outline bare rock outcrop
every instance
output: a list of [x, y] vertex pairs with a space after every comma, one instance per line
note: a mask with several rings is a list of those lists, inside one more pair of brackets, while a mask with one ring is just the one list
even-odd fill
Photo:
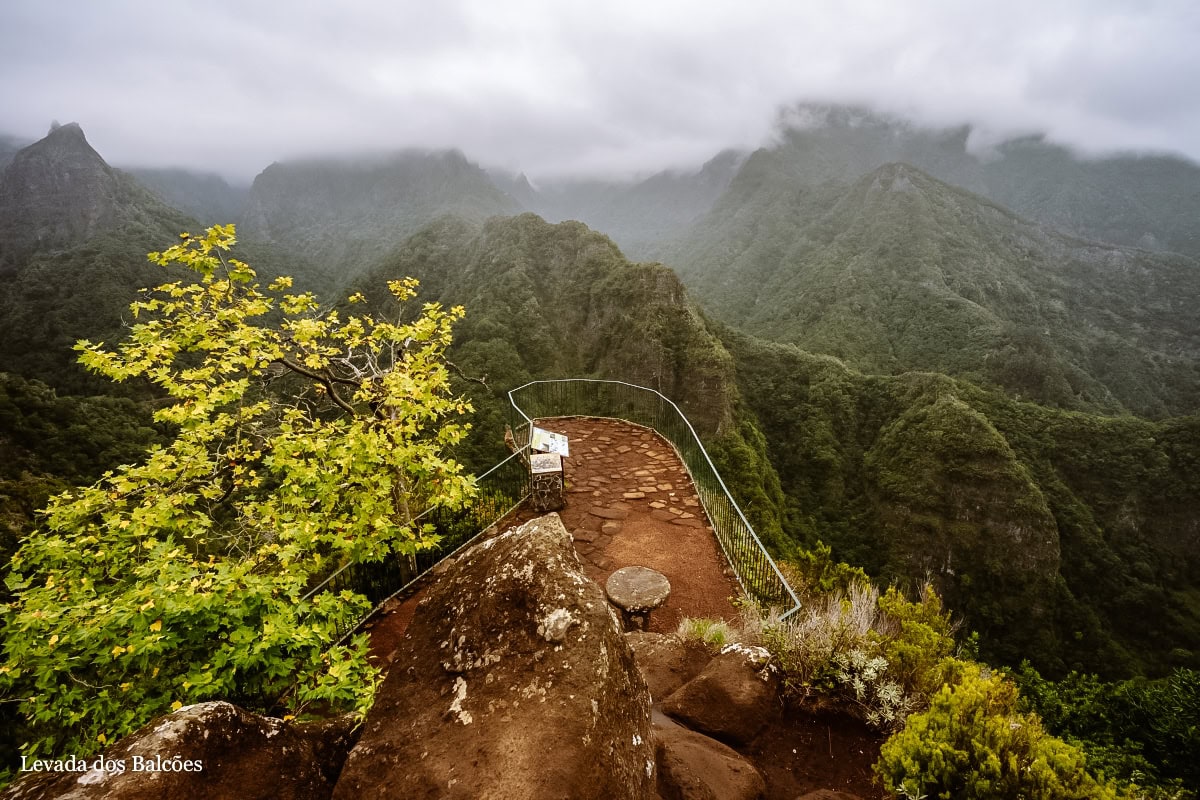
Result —
[[751, 763], [729, 747], [711, 738], [668, 722], [664, 725], [656, 724], [654, 728], [658, 769], [658, 790], [662, 800], [758, 800], [763, 797], [766, 789], [763, 778]]
[[778, 678], [765, 649], [731, 644], [710, 661], [703, 671], [664, 700], [662, 704], [663, 711], [693, 729], [727, 742], [739, 745], [747, 743], [759, 732], [778, 706]]
[[421, 798], [630, 800], [650, 798], [654, 785], [654, 753], [651, 745], [649, 692], [600, 587], [584, 575], [570, 537], [556, 514], [549, 514], [474, 546], [443, 570], [418, 608], [401, 647], [336, 787], [334, 798]]
[[670, 695], [701, 672], [713, 656], [703, 644], [683, 641], [678, 636], [645, 631], [630, 631], [625, 634], [625, 638], [633, 650], [638, 665], [647, 683], [653, 700], [660, 700]]
[[290, 723], [253, 714], [226, 702], [209, 702], [186, 707], [157, 719], [76, 768], [73, 762], [50, 767], [66, 771], [33, 773], [9, 787], [2, 796], [4, 800], [201, 800], [327, 800], [353, 741], [353, 721], [348, 717], [317, 723]]

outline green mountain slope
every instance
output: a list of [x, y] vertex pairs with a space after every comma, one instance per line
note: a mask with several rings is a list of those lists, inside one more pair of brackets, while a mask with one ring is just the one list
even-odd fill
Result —
[[735, 359], [741, 396], [768, 439], [767, 452], [788, 500], [783, 525], [789, 539], [811, 546], [818, 538], [832, 545], [836, 554], [881, 579], [934, 580], [968, 628], [980, 631], [986, 656], [1011, 665], [1025, 658], [1055, 675], [1072, 668], [1116, 676], [1200, 665], [1200, 515], [1194, 500], [1200, 493], [1200, 416], [1155, 423], [1130, 417], [1116, 418], [1045, 408], [940, 375], [917, 372], [893, 377], [864, 375], [833, 359], [726, 331], [722, 338]]
[[451, 214], [478, 221], [494, 215], [518, 213], [522, 208], [493, 184], [486, 174], [457, 151], [431, 152], [406, 151], [387, 157], [362, 160], [334, 159], [272, 164], [255, 178], [238, 227], [244, 240], [270, 244], [287, 252], [300, 267], [306, 281], [318, 289], [325, 289], [347, 283], [410, 236], [441, 215]]
[[873, 377], [789, 345], [770, 343], [708, 323], [668, 269], [626, 261], [608, 239], [575, 222], [551, 225], [529, 214], [479, 225], [446, 219], [417, 234], [355, 286], [377, 302], [383, 281], [410, 274], [423, 280], [422, 298], [465, 304], [469, 313], [457, 331], [453, 359], [466, 375], [487, 379], [488, 388], [465, 381], [479, 411], [476, 422], [481, 434], [469, 456], [483, 467], [496, 458], [507, 389], [534, 378], [596, 376], [658, 387], [682, 406], [712, 446], [720, 468], [768, 544], [784, 558], [820, 539], [882, 580], [935, 580], [968, 628], [980, 631], [985, 654], [1007, 664], [1027, 658], [1052, 675], [1076, 667], [1119, 677], [1200, 663], [1200, 516], [1191, 500], [1199, 493], [1200, 423], [1193, 417], [1159, 423], [1045, 408], [944, 376], [926, 373]]
[[202, 225], [227, 224], [240, 218], [248, 196], [248, 187], [232, 187], [220, 175], [175, 168], [153, 168], [137, 167], [124, 170], [157, 195], [166, 203], [198, 220]]
[[156, 226], [163, 218], [185, 219], [126, 174], [109, 166], [88, 143], [79, 124], [71, 123], [53, 128], [45, 138], [17, 152], [0, 174], [0, 274], [11, 273], [33, 254], [57, 251], [80, 245], [96, 237], [130, 226]]
[[1172, 155], [1124, 154], [1084, 158], [1039, 136], [1018, 138], [985, 148], [974, 142], [976, 132], [966, 125], [944, 128], [919, 125], [903, 118], [850, 106], [802, 104], [785, 111], [777, 142], [757, 154], [770, 159], [774, 172], [811, 187], [826, 181], [850, 183], [888, 162], [907, 162], [943, 181], [987, 197], [1021, 215], [1084, 238], [1126, 246], [1177, 252], [1200, 259], [1200, 236], [1194, 221], [1200, 217], [1200, 165]]
[[88, 143], [79, 126], [73, 123], [55, 128], [45, 138], [19, 151], [0, 176], [0, 358], [7, 371], [43, 380], [62, 391], [83, 393], [110, 392], [112, 387], [85, 374], [75, 363], [71, 347], [79, 337], [115, 337], [123, 327], [122, 317], [138, 288], [164, 281], [163, 271], [146, 263], [145, 253], [175, 239], [181, 231], [196, 227], [194, 220], [168, 206], [130, 176], [110, 167]]
[[667, 257], [700, 298], [718, 317], [751, 333], [840, 357], [867, 371], [891, 373], [916, 369], [944, 372], [1004, 387], [1015, 395], [1059, 406], [1160, 415], [1194, 412], [1200, 392], [1200, 310], [1192, 300], [1200, 295], [1200, 263], [1182, 256], [1118, 248], [1075, 239], [1030, 222], [978, 196], [950, 186], [904, 163], [884, 165], [847, 187], [830, 181], [812, 188], [776, 172], [770, 155], [754, 154], [720, 202]]
[[[76, 364], [72, 346], [79, 338], [112, 339], [123, 335], [128, 307], [138, 290], [184, 276], [147, 263], [146, 253], [164, 249], [184, 231], [198, 232], [198, 221], [170, 206], [128, 174], [113, 168], [89, 145], [80, 127], [73, 123], [55, 128], [43, 139], [21, 150], [0, 175], [0, 363], [6, 371], [41, 380], [64, 393], [88, 394], [130, 391], [90, 376]], [[280, 273], [285, 263], [283, 256], [263, 245], [248, 244], [240, 249], [243, 258], [254, 263], [265, 277]]]
[[481, 224], [448, 218], [425, 228], [363, 277], [352, 287], [380, 306], [386, 281], [407, 275], [420, 279], [422, 300], [465, 305], [468, 315], [457, 328], [453, 359], [465, 374], [487, 380], [487, 390], [475, 383], [467, 383], [481, 413], [476, 422], [480, 448], [499, 446], [507, 390], [537, 377], [595, 377], [623, 380], [657, 389], [677, 401], [697, 426], [710, 435], [727, 432], [732, 418], [732, 363], [673, 273], [660, 265], [629, 263], [610, 239], [575, 221], [551, 225], [531, 213], [510, 218], [495, 218]]

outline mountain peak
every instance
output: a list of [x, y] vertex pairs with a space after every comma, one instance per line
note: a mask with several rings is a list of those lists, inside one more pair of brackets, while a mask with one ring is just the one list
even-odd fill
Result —
[[55, 120], [53, 120], [47, 133], [47, 137], [51, 136], [60, 131], [64, 132], [60, 135], [74, 135], [83, 136], [83, 132], [81, 126], [76, 122], [70, 122], [64, 125]]
[[22, 254], [71, 246], [84, 242], [96, 233], [113, 228], [125, 220], [139, 216], [145, 207], [159, 204], [157, 200], [127, 177], [111, 167], [88, 142], [79, 124], [73, 122], [63, 125], [54, 124], [44, 138], [18, 151], [0, 176], [0, 220], [7, 232], [0, 235], [5, 247], [4, 260], [20, 258]]
[[928, 176], [920, 170], [902, 162], [896, 162], [883, 165], [870, 174], [871, 182], [869, 191], [874, 192], [882, 191], [893, 193], [909, 193], [917, 190], [919, 185], [929, 180]]

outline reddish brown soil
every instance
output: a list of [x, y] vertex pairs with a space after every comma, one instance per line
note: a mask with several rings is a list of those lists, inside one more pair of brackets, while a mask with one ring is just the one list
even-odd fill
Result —
[[813, 713], [801, 708], [785, 710], [775, 719], [747, 746], [737, 749], [757, 766], [767, 785], [766, 799], [790, 800], [820, 789], [845, 792], [867, 800], [883, 799], [889, 797], [874, 780], [872, 768], [884, 738], [850, 715], [831, 713]]

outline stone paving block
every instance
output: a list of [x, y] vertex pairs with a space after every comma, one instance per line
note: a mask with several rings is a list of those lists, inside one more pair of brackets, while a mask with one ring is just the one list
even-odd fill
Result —
[[640, 499], [645, 497], [645, 493], [641, 491], [637, 491], [633, 492], [626, 492], [621, 495], [625, 499]]
[[617, 520], [625, 519], [630, 512], [626, 509], [622, 509], [599, 506], [594, 506], [588, 509], [588, 513], [604, 519]]

